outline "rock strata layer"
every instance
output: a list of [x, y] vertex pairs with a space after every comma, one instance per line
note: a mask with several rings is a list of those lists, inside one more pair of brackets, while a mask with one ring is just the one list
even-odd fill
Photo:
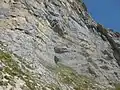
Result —
[[112, 90], [119, 89], [120, 75], [120, 33], [114, 33], [111, 29], [106, 29], [101, 25], [95, 22], [92, 18], [87, 11], [87, 8], [84, 3], [80, 0], [0, 0], [0, 90]]

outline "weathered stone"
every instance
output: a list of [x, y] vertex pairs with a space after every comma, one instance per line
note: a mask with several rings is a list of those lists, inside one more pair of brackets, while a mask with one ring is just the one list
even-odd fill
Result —
[[56, 47], [54, 49], [55, 53], [57, 53], [61, 54], [62, 53], [69, 52], [66, 48], [62, 48]]
[[[85, 5], [81, 0], [1, 0], [0, 3], [0, 85], [0, 90], [10, 90], [10, 88], [17, 90], [51, 90], [111, 90], [115, 90], [115, 83], [119, 84], [120, 80], [120, 40], [119, 33], [115, 33], [112, 31], [106, 29], [101, 25], [96, 23], [89, 14]], [[94, 78], [93, 82], [90, 80]]]

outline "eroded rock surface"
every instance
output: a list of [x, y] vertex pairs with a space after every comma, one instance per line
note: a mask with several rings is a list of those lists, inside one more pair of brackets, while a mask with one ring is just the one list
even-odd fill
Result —
[[87, 9], [85, 5], [82, 1], [78, 0], [0, 0], [0, 90], [115, 90], [116, 85], [119, 85], [120, 79], [120, 34], [106, 29], [101, 25], [96, 23], [91, 17], [87, 11]]

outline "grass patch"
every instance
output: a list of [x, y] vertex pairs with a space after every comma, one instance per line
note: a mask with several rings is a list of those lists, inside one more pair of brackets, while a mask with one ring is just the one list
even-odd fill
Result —
[[59, 80], [64, 84], [70, 85], [71, 86], [76, 90], [92, 90], [94, 88], [98, 88], [94, 85], [95, 83], [95, 81], [93, 81], [90, 79], [84, 76], [80, 75], [76, 72], [70, 68], [63, 65], [59, 64], [58, 68], [56, 70]]
[[[21, 86], [21, 89], [24, 90], [42, 90], [40, 89], [45, 90], [49, 90], [47, 89], [52, 90], [59, 90], [61, 89], [57, 86], [59, 85], [53, 84], [47, 84], [43, 82], [40, 81], [40, 78], [38, 78], [36, 73], [33, 73], [31, 72], [27, 69], [26, 68], [30, 67], [26, 64], [28, 63], [25, 63], [21, 62], [21, 63], [16, 61], [16, 60], [13, 59], [11, 54], [6, 52], [4, 52], [0, 50], [0, 62], [1, 62], [5, 65], [3, 71], [2, 69], [2, 73], [6, 74], [5, 75], [4, 78], [8, 81], [6, 82], [2, 81], [4, 80], [0, 80], [0, 86], [7, 86], [9, 84], [15, 87], [15, 83], [17, 82], [14, 81], [14, 77], [17, 77], [21, 79], [21, 80], [25, 82], [25, 84], [24, 84], [25, 86]], [[29, 69], [31, 70], [31, 66]], [[19, 59], [18, 56], [17, 58]], [[18, 64], [20, 63], [21, 65]]]
[[[10, 83], [9, 82], [11, 82], [12, 81], [10, 77], [11, 77], [12, 77], [12, 80], [16, 75], [18, 77], [25, 82], [26, 86], [30, 89], [28, 90], [38, 90], [37, 84], [34, 79], [34, 76], [33, 78], [31, 74], [27, 69], [26, 71], [24, 67], [24, 70], [21, 69], [23, 68], [19, 66], [18, 62], [12, 59], [11, 54], [10, 54], [6, 52], [4, 52], [0, 50], [0, 60], [5, 66], [2, 72], [5, 74], [8, 74], [10, 76], [8, 77], [9, 76], [4, 77], [7, 79], [9, 84], [12, 84]], [[2, 81], [1, 83], [3, 83]]]
[[62, 90], [57, 86], [59, 85], [53, 84], [47, 84], [46, 86], [42, 87], [42, 90]]
[[115, 85], [115, 90], [120, 90], [120, 83], [119, 83]]

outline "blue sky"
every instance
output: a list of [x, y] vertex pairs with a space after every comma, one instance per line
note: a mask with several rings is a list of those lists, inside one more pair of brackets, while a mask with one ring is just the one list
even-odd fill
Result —
[[83, 0], [87, 7], [89, 12], [94, 19], [94, 20], [103, 25], [107, 28], [110, 28], [114, 30], [115, 31], [116, 31], [120, 32], [120, 0]]

